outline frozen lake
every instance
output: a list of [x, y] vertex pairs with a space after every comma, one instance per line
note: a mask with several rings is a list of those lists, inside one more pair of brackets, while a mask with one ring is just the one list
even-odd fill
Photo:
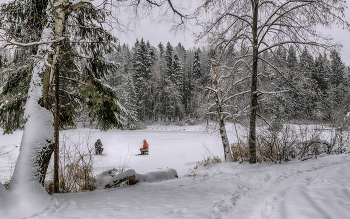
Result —
[[[154, 170], [163, 170], [167, 168], [173, 168], [177, 170], [179, 175], [183, 175], [187, 173], [189, 168], [194, 165], [199, 161], [209, 156], [223, 156], [223, 152], [221, 140], [217, 132], [210, 131], [206, 131], [204, 126], [155, 126], [149, 126], [143, 130], [124, 130], [110, 130], [106, 132], [92, 129], [79, 129], [62, 131], [60, 134], [61, 141], [64, 137], [66, 142], [80, 142], [85, 145], [87, 140], [92, 148], [94, 143], [98, 138], [102, 140], [105, 156], [94, 156], [94, 170], [95, 174], [107, 169], [116, 168], [134, 169], [137, 173], [142, 173]], [[0, 135], [0, 148], [2, 148], [0, 159], [1, 172], [0, 175], [0, 182], [4, 183], [5, 181], [10, 180], [19, 151], [19, 147], [23, 131], [17, 131], [11, 135]], [[139, 148], [141, 148], [143, 139], [146, 139], [150, 146], [150, 155], [146, 156], [134, 156], [140, 153]], [[86, 147], [83, 144], [82, 148]]]

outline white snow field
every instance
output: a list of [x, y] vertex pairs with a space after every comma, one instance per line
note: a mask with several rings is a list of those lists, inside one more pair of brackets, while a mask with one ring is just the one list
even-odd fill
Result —
[[[223, 156], [221, 141], [218, 133], [212, 134], [205, 132], [202, 126], [149, 126], [146, 130], [128, 131], [113, 130], [105, 132], [93, 130], [92, 144], [99, 137], [104, 145], [104, 156], [95, 156], [95, 175], [105, 170], [122, 167], [130, 168], [141, 174], [148, 172], [172, 168], [177, 171], [179, 178], [153, 182], [140, 182], [136, 185], [107, 189], [100, 189], [89, 192], [62, 194], [54, 194], [42, 211], [27, 216], [25, 210], [14, 206], [9, 210], [21, 212], [22, 218], [44, 219], [83, 218], [213, 218], [272, 219], [300, 219], [319, 218], [350, 219], [350, 154], [319, 157], [317, 160], [296, 161], [280, 164], [251, 164], [227, 163], [211, 164], [206, 166], [200, 165], [193, 177], [184, 176], [195, 166], [195, 162], [212, 155]], [[18, 131], [11, 135], [4, 135], [0, 136], [0, 175], [0, 181], [3, 183], [11, 177], [18, 151], [15, 146], [20, 144], [22, 131]], [[89, 129], [65, 130], [64, 135], [77, 139], [90, 131]], [[150, 144], [150, 156], [133, 156], [139, 153], [143, 138]], [[0, 218], [10, 218], [5, 213], [0, 211]], [[0, 188], [0, 198], [7, 191]], [[232, 137], [234, 133], [228, 133]]]

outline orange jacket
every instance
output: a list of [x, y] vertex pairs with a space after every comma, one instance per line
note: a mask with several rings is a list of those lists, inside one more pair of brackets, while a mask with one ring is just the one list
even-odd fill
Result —
[[142, 151], [148, 151], [149, 149], [149, 145], [145, 140], [143, 146]]

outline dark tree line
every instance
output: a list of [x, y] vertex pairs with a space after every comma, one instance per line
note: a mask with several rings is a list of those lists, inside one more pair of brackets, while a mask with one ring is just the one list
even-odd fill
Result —
[[[145, 122], [165, 121], [170, 122], [189, 122], [205, 118], [210, 111], [208, 107], [213, 99], [206, 88], [210, 83], [210, 62], [209, 51], [205, 48], [194, 48], [186, 50], [180, 42], [177, 46], [172, 46], [169, 42], [164, 46], [161, 42], [155, 47], [142, 39], [136, 41], [131, 48], [127, 45], [118, 46], [110, 55], [110, 60], [119, 63], [119, 67], [114, 69], [106, 80], [112, 88], [117, 90], [121, 105], [125, 110], [124, 128], [137, 128], [138, 121]], [[350, 101], [348, 97], [349, 89], [349, 68], [346, 67], [337, 51], [313, 55], [306, 46], [299, 52], [292, 46], [288, 48], [279, 47], [272, 52], [265, 52], [263, 57], [281, 70], [279, 73], [267, 65], [259, 65], [259, 83], [265, 91], [287, 91], [266, 96], [259, 104], [258, 110], [259, 116], [271, 122], [272, 127], [287, 121], [300, 120], [334, 122], [346, 115]], [[16, 74], [10, 76], [2, 86], [3, 101], [7, 101], [0, 110], [2, 127], [10, 132], [23, 124], [23, 108], [27, 91], [29, 82], [25, 65], [32, 51], [18, 48], [12, 56], [3, 52], [0, 57], [0, 68], [5, 70], [10, 66], [24, 66], [23, 70], [19, 67]], [[230, 113], [235, 114], [249, 105], [249, 97], [247, 93], [230, 100]], [[233, 65], [235, 57], [239, 55], [244, 55], [246, 47], [236, 52], [233, 47], [226, 50], [224, 57], [225, 63], [229, 68]], [[67, 121], [66, 125], [74, 125], [70, 118], [73, 114], [68, 111], [62, 110], [61, 121]], [[240, 93], [249, 88], [249, 83], [245, 83], [230, 90], [231, 94]], [[68, 99], [64, 99], [66, 105], [77, 109]], [[6, 95], [10, 92], [20, 94], [9, 99]], [[89, 90], [75, 94], [80, 96], [89, 95]], [[224, 79], [234, 84], [235, 77]], [[81, 116], [89, 118], [89, 112]], [[243, 113], [242, 117], [249, 116]], [[208, 118], [214, 119], [212, 115]]]
[[[137, 121], [148, 122], [162, 121], [175, 122], [181, 121], [186, 122], [200, 120], [206, 117], [211, 111], [208, 107], [214, 99], [205, 87], [211, 84], [209, 73], [211, 68], [209, 50], [205, 48], [195, 48], [186, 50], [181, 43], [173, 47], [169, 42], [164, 46], [161, 42], [155, 47], [142, 39], [136, 41], [132, 48], [125, 44], [119, 47], [110, 58], [119, 63], [121, 67], [108, 78], [110, 85], [119, 91], [121, 103], [129, 113], [126, 118], [127, 128], [135, 128]], [[260, 94], [265, 96], [259, 103], [258, 112], [259, 118], [263, 118], [273, 129], [284, 122], [295, 120], [322, 121], [331, 122], [345, 116], [348, 110], [349, 100], [348, 95], [349, 73], [338, 52], [334, 51], [327, 53], [313, 55], [306, 46], [300, 51], [291, 46], [289, 48], [279, 47], [271, 52], [263, 52], [264, 59], [278, 68], [279, 72], [265, 64], [258, 65], [259, 76], [258, 81]], [[231, 99], [228, 103], [230, 114], [236, 114], [240, 112], [241, 121], [248, 116], [249, 94], [243, 92], [250, 88], [250, 84], [246, 82], [230, 89], [227, 95], [243, 94]], [[227, 68], [233, 67], [235, 57], [244, 55], [247, 48], [242, 47], [240, 51], [235, 51], [233, 46], [226, 50], [223, 59]], [[225, 79], [228, 83], [233, 83], [239, 76], [234, 75]], [[246, 68], [240, 77], [249, 77], [249, 72]], [[249, 63], [249, 57], [245, 60]], [[242, 113], [246, 107], [246, 113]], [[214, 119], [212, 115], [208, 118]]]
[[264, 108], [265, 113], [271, 114], [275, 119], [282, 119], [287, 121], [292, 120], [303, 120], [331, 122], [344, 117], [349, 109], [348, 105], [350, 100], [348, 97], [349, 89], [349, 73], [338, 52], [334, 50], [328, 54], [324, 53], [319, 53], [314, 56], [309, 52], [306, 46], [298, 54], [293, 46], [292, 46], [287, 49], [279, 48], [277, 50], [271, 59], [282, 71], [283, 75], [275, 74], [272, 79], [273, 85], [279, 88], [288, 90], [288, 92], [278, 95], [272, 97], [272, 101], [263, 104], [260, 108]]
[[202, 117], [203, 103], [205, 103], [205, 87], [208, 82], [208, 73], [210, 68], [210, 64], [207, 51], [203, 49], [197, 48], [186, 50], [181, 43], [174, 47], [169, 42], [165, 45], [159, 43], [156, 48], [142, 39], [136, 41], [132, 48], [126, 45], [119, 46], [111, 58], [120, 64], [120, 69], [108, 78], [110, 85], [116, 88], [121, 96], [121, 104], [131, 112], [127, 117], [126, 125], [130, 128], [134, 127], [136, 121], [165, 121], [172, 122], [185, 121]]

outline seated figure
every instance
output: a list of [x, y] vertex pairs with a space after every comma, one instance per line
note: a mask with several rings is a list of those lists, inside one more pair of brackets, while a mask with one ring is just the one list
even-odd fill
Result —
[[141, 155], [148, 155], [149, 148], [149, 144], [147, 143], [145, 139], [143, 141], [143, 146], [141, 149], [140, 147]]
[[104, 149], [101, 147], [103, 146], [100, 139], [99, 139], [95, 142], [94, 147], [95, 145], [95, 154], [98, 155], [102, 155], [102, 153]]

